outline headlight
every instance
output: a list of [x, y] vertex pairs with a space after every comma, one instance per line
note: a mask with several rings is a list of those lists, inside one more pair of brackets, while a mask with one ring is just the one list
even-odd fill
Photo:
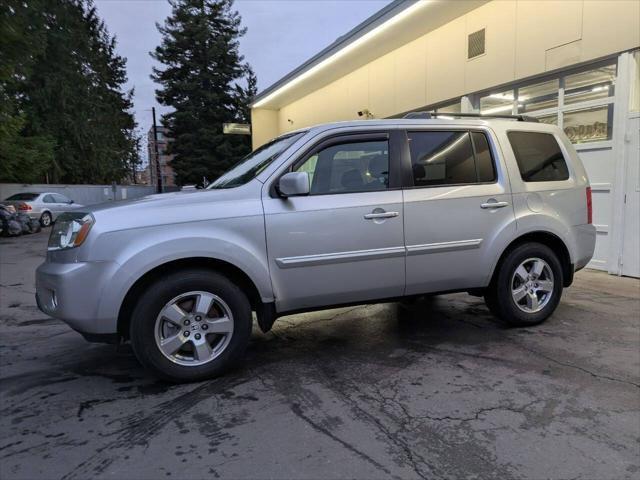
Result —
[[72, 212], [60, 214], [53, 226], [50, 236], [48, 246], [48, 251], [53, 251], [71, 248], [79, 246], [83, 243], [95, 221], [94, 217], [87, 213]]

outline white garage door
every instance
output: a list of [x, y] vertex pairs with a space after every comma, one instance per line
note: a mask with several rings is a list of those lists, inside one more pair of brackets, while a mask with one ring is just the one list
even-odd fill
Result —
[[607, 270], [611, 237], [610, 230], [612, 222], [613, 204], [613, 183], [615, 179], [615, 161], [613, 148], [609, 146], [604, 148], [579, 148], [578, 152], [585, 167], [591, 184], [593, 203], [593, 222], [596, 228], [597, 235], [596, 246], [593, 258], [588, 267]]
[[629, 119], [629, 127], [627, 134], [626, 150], [625, 155], [626, 159], [624, 221], [624, 229], [622, 263], [622, 275], [640, 277], [640, 116], [636, 116]]

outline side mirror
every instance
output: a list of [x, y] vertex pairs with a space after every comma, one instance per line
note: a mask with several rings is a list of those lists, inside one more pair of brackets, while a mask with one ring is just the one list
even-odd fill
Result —
[[307, 172], [289, 172], [281, 177], [278, 184], [278, 193], [283, 197], [308, 195], [310, 191], [309, 180], [309, 176]]
[[67, 203], [72, 204], [74, 204], [74, 202], [75, 201], [71, 200]]

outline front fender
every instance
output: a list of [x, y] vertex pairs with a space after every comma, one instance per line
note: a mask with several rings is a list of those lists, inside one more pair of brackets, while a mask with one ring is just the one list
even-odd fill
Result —
[[262, 217], [257, 216], [253, 218], [229, 219], [136, 229], [105, 233], [96, 240], [92, 250], [102, 257], [109, 258], [116, 262], [119, 266], [101, 297], [98, 307], [99, 318], [117, 318], [120, 307], [128, 291], [138, 279], [158, 266], [177, 260], [197, 257], [201, 257], [224, 261], [233, 265], [241, 270], [252, 280], [264, 302], [273, 302], [273, 295], [269, 274]]

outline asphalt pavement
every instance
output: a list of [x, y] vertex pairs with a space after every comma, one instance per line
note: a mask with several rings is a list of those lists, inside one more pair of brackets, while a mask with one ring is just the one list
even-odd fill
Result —
[[430, 298], [407, 309], [396, 304], [369, 305], [285, 317], [277, 321], [272, 332], [263, 335], [256, 326], [245, 363], [225, 377], [201, 383], [175, 386], [158, 382], [139, 366], [129, 347], [90, 344], [64, 324], [37, 311], [34, 299], [34, 268], [43, 260], [48, 232], [0, 241], [0, 479], [96, 478], [133, 479], [183, 478], [293, 479], [384, 478], [640, 479], [640, 281], [592, 271], [580, 271], [552, 318], [543, 325], [525, 329], [507, 329], [495, 321], [479, 298], [459, 294]]

